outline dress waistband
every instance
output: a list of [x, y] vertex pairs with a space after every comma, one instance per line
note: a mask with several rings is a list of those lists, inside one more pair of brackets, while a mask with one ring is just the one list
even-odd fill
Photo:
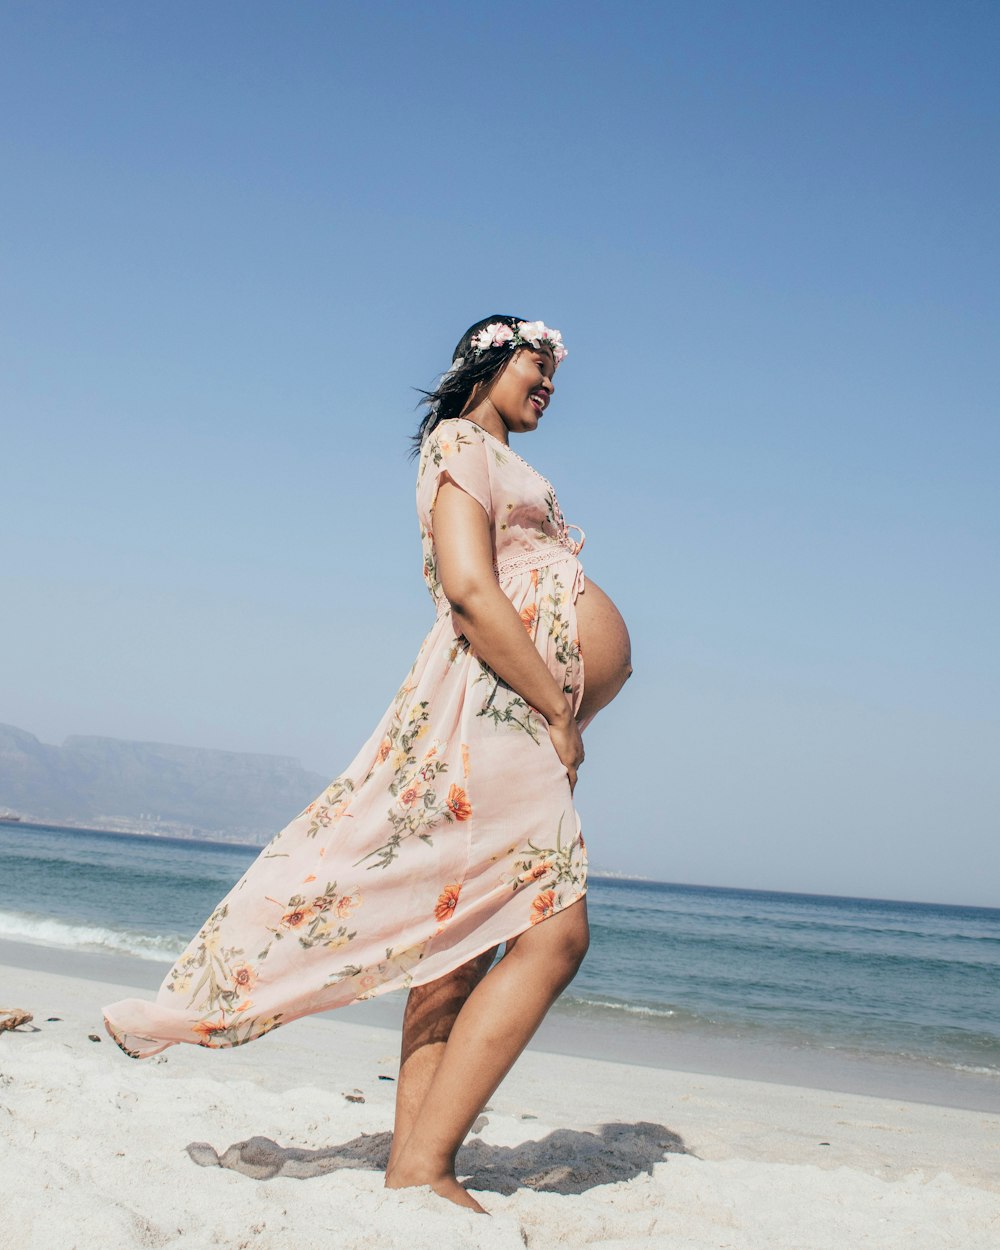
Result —
[[[543, 567], [569, 557], [576, 557], [583, 548], [586, 536], [582, 528], [562, 521], [560, 533], [554, 544], [523, 552], [494, 563], [494, 570], [499, 576]], [[580, 536], [578, 542], [571, 539], [569, 530], [577, 530]]]
[[541, 568], [566, 560], [575, 559], [576, 553], [571, 546], [558, 543], [548, 547], [525, 551], [498, 561], [493, 566], [498, 577]]
[[[582, 566], [577, 557], [585, 542], [585, 534], [581, 527], [563, 523], [562, 531], [558, 539], [550, 545], [522, 552], [494, 563], [493, 569], [498, 578], [532, 570], [571, 560], [574, 565], [571, 592], [574, 602], [585, 587], [585, 579]], [[436, 606], [438, 616], [451, 612], [451, 606], [442, 592]], [[577, 529], [580, 535], [579, 541], [572, 540], [569, 535], [569, 529]]]
[[521, 553], [497, 562], [493, 567], [499, 579], [509, 575], [541, 568], [564, 562], [570, 563], [572, 567], [570, 593], [574, 602], [585, 587], [585, 579], [582, 565], [576, 556], [583, 544], [570, 541], [564, 531], [563, 540], [549, 547]]

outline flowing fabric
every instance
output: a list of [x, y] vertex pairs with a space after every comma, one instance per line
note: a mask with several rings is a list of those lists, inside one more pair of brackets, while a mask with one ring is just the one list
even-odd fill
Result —
[[565, 769], [551, 743], [545, 720], [475, 655], [457, 628], [437, 576], [432, 509], [441, 483], [449, 479], [482, 505], [492, 526], [497, 580], [575, 710], [583, 695], [583, 668], [574, 604], [585, 582], [577, 553], [551, 484], [506, 445], [466, 418], [441, 422], [422, 445], [416, 488], [426, 578], [437, 619], [388, 710], [350, 766], [274, 838], [210, 916], [166, 976], [154, 1000], [127, 999], [104, 1008], [106, 1029], [126, 1054], [144, 1059], [180, 1041], [218, 1048], [239, 1045], [297, 1018], [396, 989], [430, 982], [579, 900], [586, 890], [586, 853]]

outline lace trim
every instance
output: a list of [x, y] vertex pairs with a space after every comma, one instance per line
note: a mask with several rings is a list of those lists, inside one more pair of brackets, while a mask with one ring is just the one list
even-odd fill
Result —
[[498, 577], [519, 572], [540, 568], [576, 556], [575, 544], [558, 542], [549, 547], [526, 551], [498, 561], [494, 565], [494, 570]]
[[[580, 545], [567, 540], [567, 543], [555, 542], [549, 547], [526, 551], [495, 563], [493, 569], [498, 578], [549, 566], [564, 561], [573, 560], [575, 567], [573, 572], [571, 593], [574, 602], [586, 585], [582, 566], [576, 558], [576, 552]], [[438, 585], [438, 596], [435, 601], [436, 616], [440, 616], [451, 612], [451, 605]]]

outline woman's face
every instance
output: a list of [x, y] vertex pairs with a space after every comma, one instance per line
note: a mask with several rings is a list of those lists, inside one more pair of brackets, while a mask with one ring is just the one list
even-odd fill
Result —
[[492, 405], [503, 424], [509, 432], [518, 433], [534, 430], [554, 393], [553, 377], [556, 365], [551, 352], [546, 348], [523, 347], [518, 349], [506, 368], [496, 380], [489, 392], [486, 403]]

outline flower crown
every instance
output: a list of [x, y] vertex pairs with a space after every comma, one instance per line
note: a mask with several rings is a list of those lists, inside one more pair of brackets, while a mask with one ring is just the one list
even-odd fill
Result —
[[491, 348], [507, 346], [511, 349], [531, 344], [535, 348], [547, 347], [552, 353], [557, 366], [568, 354], [559, 331], [549, 328], [541, 321], [525, 322], [517, 322], [516, 327], [504, 322], [493, 322], [478, 332], [471, 340], [470, 350], [478, 354]]

